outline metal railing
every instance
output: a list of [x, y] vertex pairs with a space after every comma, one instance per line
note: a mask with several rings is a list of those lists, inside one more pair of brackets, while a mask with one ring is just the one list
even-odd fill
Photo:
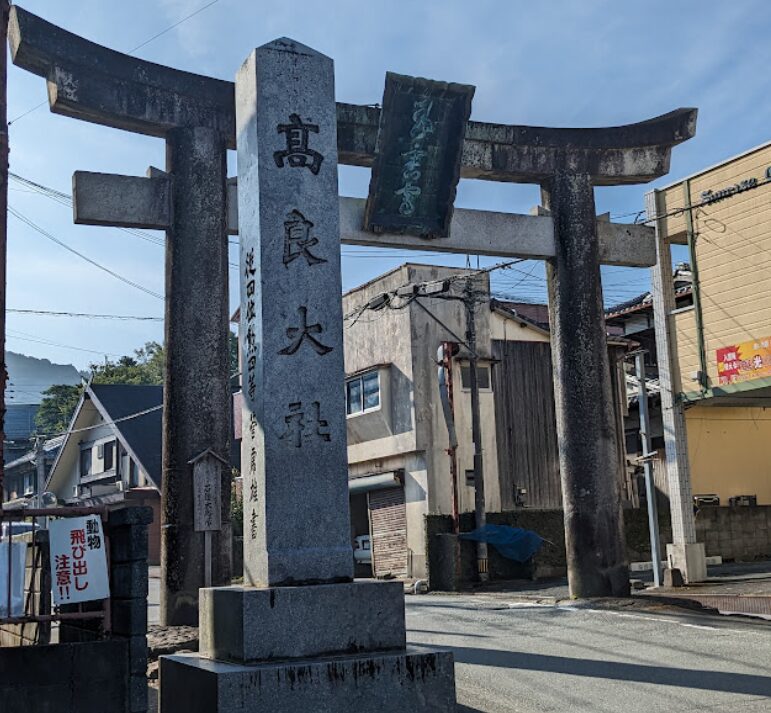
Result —
[[[50, 568], [50, 555], [47, 522], [52, 519], [99, 515], [104, 523], [107, 516], [107, 507], [57, 507], [53, 508], [24, 508], [0, 510], [0, 542], [7, 542], [7, 561], [0, 562], [0, 572], [5, 571], [5, 591], [0, 592], [0, 611], [4, 611], [5, 615], [0, 615], [0, 644], [10, 639], [19, 638], [19, 645], [49, 643], [51, 623], [92, 620], [101, 621], [97, 635], [104, 636], [110, 632], [111, 610], [111, 599], [81, 604], [70, 604], [54, 607], [52, 603], [52, 580]], [[18, 588], [18, 578], [13, 578], [13, 542], [25, 542], [30, 547], [25, 554], [23, 597], [23, 612], [19, 615], [13, 615], [14, 611], [12, 604], [14, 585]], [[24, 627], [28, 625], [36, 625], [37, 629], [33, 636], [25, 637]], [[104, 528], [105, 550], [109, 559], [108, 529]], [[21, 523], [29, 523], [32, 527], [26, 532], [20, 532], [25, 528], [13, 527]]]

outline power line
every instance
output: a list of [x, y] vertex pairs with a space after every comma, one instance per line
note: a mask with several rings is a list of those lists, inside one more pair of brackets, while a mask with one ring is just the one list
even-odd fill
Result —
[[212, 0], [212, 1], [196, 10], [178, 21], [127, 52], [130, 55], [142, 48], [156, 39], [167, 33], [181, 24], [186, 21], [197, 15], [218, 2], [220, 0]]
[[[379, 293], [364, 304], [356, 308], [344, 316], [344, 321], [352, 320], [349, 328], [353, 326], [361, 317], [365, 311], [370, 310], [377, 311], [385, 308], [392, 309], [404, 309], [418, 297], [428, 297], [437, 296], [430, 293], [420, 293], [421, 289], [425, 290], [427, 286], [439, 283], [448, 285], [461, 280], [465, 281], [498, 270], [510, 268], [514, 265], [526, 261], [522, 259], [515, 259], [470, 272], [462, 273], [421, 283], [406, 283], [386, 292]], [[397, 306], [393, 305], [394, 299], [404, 299], [403, 303]], [[480, 291], [478, 295], [483, 296], [488, 293]]]
[[27, 225], [40, 234], [94, 266], [121, 281], [129, 285], [161, 300], [164, 300], [163, 295], [155, 292], [146, 287], [127, 278], [81, 253], [46, 231], [9, 205], [8, 211], [19, 220]]
[[[52, 188], [26, 178], [9, 171], [9, 177], [14, 180], [30, 188], [32, 192], [40, 194], [58, 203], [67, 207], [72, 207], [72, 196]], [[135, 228], [129, 228], [118, 226], [111, 226], [121, 231], [129, 234], [161, 247], [165, 247], [165, 239]], [[233, 269], [238, 269], [238, 264], [228, 262], [228, 265]]]
[[27, 309], [12, 309], [10, 308], [5, 311], [12, 313], [40, 316], [50, 316], [65, 317], [88, 318], [117, 320], [158, 321], [163, 321], [164, 317], [146, 316], [124, 315], [89, 313], [58, 311]]
[[101, 355], [106, 356], [113, 356], [118, 357], [122, 355], [103, 351], [96, 350], [59, 343], [22, 332], [17, 332], [11, 329], [7, 330], [9, 339], [10, 338], [64, 348]]
[[[212, 0], [212, 1], [196, 10], [148, 39], [127, 52], [126, 54], [131, 55], [135, 52], [178, 26], [184, 22], [199, 14], [209, 7], [220, 1], [218, 0]], [[48, 100], [45, 100], [25, 111], [7, 123], [9, 127], [14, 123], [48, 103]]]

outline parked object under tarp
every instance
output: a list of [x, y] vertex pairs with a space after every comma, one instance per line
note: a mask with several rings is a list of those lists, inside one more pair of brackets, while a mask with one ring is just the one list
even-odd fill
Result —
[[506, 558], [522, 563], [529, 561], [540, 549], [544, 541], [535, 531], [503, 525], [488, 524], [483, 527], [458, 535], [462, 539], [486, 542], [494, 547], [499, 554]]

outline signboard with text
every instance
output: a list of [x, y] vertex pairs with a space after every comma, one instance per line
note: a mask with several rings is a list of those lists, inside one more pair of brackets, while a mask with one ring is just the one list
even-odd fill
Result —
[[53, 519], [49, 524], [50, 542], [50, 555], [53, 601], [55, 605], [101, 600], [110, 596], [105, 543], [101, 519], [97, 514], [84, 517]]
[[441, 82], [387, 73], [376, 150], [364, 220], [366, 229], [375, 232], [405, 233], [428, 238], [447, 237], [459, 178], [464, 135], [475, 87], [468, 85]]
[[193, 464], [194, 512], [194, 531], [216, 531], [221, 529], [221, 478], [222, 462], [216, 457], [208, 453]]
[[771, 337], [766, 337], [759, 340], [752, 340], [716, 350], [719, 385], [727, 385], [764, 377], [771, 377]]

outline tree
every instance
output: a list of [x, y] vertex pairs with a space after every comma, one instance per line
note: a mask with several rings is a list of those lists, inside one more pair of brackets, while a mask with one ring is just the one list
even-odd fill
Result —
[[35, 416], [35, 422], [37, 430], [41, 435], [52, 436], [66, 432], [82, 393], [83, 389], [82, 385], [52, 385], [42, 393], [44, 397]]
[[[92, 380], [94, 384], [132, 384], [136, 385], [151, 384], [163, 384], [165, 369], [165, 348], [160, 344], [152, 340], [134, 351], [134, 356], [123, 356], [113, 361], [108, 359], [102, 364], [91, 364]], [[36, 427], [41, 434], [54, 435], [66, 431], [83, 391], [83, 386], [55, 385], [43, 392], [44, 397], [35, 418]], [[229, 370], [231, 389], [238, 390], [238, 340], [233, 332], [229, 332]]]
[[163, 346], [156, 342], [152, 341], [146, 343], [143, 347], [134, 351], [134, 356], [123, 356], [114, 361], [108, 360], [103, 364], [91, 364], [91, 369], [93, 376], [93, 383], [100, 384], [162, 384], [164, 379], [165, 363], [165, 351]]

